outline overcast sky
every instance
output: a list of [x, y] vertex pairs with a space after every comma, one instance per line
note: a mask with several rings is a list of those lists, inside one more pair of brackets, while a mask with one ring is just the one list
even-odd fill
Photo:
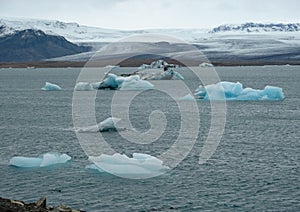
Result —
[[96, 26], [105, 28], [126, 29], [167, 28], [208, 28], [227, 23], [260, 22], [300, 22], [300, 4], [299, 0], [48, 0], [0, 0], [0, 16], [5, 17], [23, 17], [60, 20], [67, 22], [76, 22], [82, 25]]

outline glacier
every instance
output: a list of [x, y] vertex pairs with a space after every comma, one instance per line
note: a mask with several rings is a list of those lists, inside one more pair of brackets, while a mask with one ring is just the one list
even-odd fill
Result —
[[127, 177], [132, 177], [137, 178], [147, 176], [149, 176], [154, 173], [163, 173], [171, 169], [167, 166], [163, 165], [163, 161], [155, 157], [148, 154], [140, 153], [133, 153], [131, 158], [124, 154], [116, 153], [112, 155], [103, 154], [99, 156], [90, 156], [89, 159], [93, 164], [86, 166], [86, 168], [96, 170], [100, 172], [106, 172], [117, 175]]
[[9, 164], [9, 165], [17, 167], [30, 168], [44, 167], [53, 165], [58, 164], [60, 164], [68, 162], [71, 158], [69, 155], [65, 154], [58, 153], [54, 153], [48, 152], [50, 153], [46, 153], [38, 157], [29, 157], [17, 156], [10, 159]]
[[204, 86], [200, 85], [196, 90], [193, 96], [189, 94], [181, 98], [181, 100], [201, 99], [208, 100], [241, 100], [245, 101], [256, 100], [283, 100], [285, 97], [282, 88], [274, 86], [267, 86], [262, 90], [250, 88], [243, 88], [242, 83], [238, 82], [237, 83], [231, 82], [223, 81], [218, 83]]
[[46, 82], [44, 87], [42, 88], [41, 89], [45, 91], [59, 91], [63, 89], [61, 87], [57, 85], [52, 83]]
[[76, 129], [77, 132], [99, 132], [116, 131], [118, 130], [117, 123], [118, 122], [122, 119], [114, 117], [110, 117], [101, 122], [96, 125], [83, 128]]

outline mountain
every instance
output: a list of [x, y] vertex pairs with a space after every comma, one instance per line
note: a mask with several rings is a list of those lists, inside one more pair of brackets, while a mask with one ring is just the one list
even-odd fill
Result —
[[[241, 64], [254, 63], [259, 60], [261, 64], [284, 64], [288, 63], [292, 64], [299, 63], [300, 57], [300, 24], [271, 24], [249, 23], [237, 25], [222, 25], [212, 29], [166, 29], [124, 30], [107, 29], [80, 25], [76, 23], [67, 23], [59, 21], [34, 19], [12, 18], [0, 18], [0, 38], [1, 42], [0, 57], [0, 61], [7, 61], [11, 58], [16, 61], [48, 59], [52, 61], [86, 61], [90, 59], [105, 60], [109, 64], [116, 60], [120, 60], [139, 55], [144, 59], [144, 55], [158, 55], [175, 59], [182, 59], [198, 63], [199, 54], [206, 56], [209, 60], [219, 62], [224, 64], [233, 62]], [[22, 35], [16, 36], [20, 30], [23, 34], [25, 29], [29, 29], [36, 34], [42, 34], [49, 38], [53, 36], [61, 39], [65, 38], [63, 43], [69, 43], [60, 47], [62, 43], [51, 41], [51, 44], [47, 43], [34, 46], [34, 50], [29, 47], [23, 48], [21, 39]], [[150, 34], [155, 34], [171, 36], [179, 39], [179, 42], [172, 42], [163, 36], [158, 37], [162, 39], [151, 43], [144, 42], [151, 38]], [[121, 42], [115, 42], [121, 39], [137, 35], [142, 35], [146, 36], [137, 40], [134, 36], [131, 43]], [[91, 46], [93, 47], [89, 50], [85, 47], [74, 46], [70, 42], [80, 45]], [[103, 51], [99, 54], [98, 50], [110, 43], [110, 45]], [[46, 45], [49, 51], [46, 55], [45, 49]], [[35, 43], [41, 42], [37, 38]], [[14, 49], [8, 48], [14, 45]], [[7, 46], [3, 48], [4, 43]], [[97, 53], [96, 57], [93, 56]]]
[[210, 33], [231, 32], [238, 32], [257, 33], [264, 33], [269, 32], [267, 33], [274, 32], [299, 32], [300, 30], [300, 24], [298, 23], [291, 23], [287, 24], [277, 23], [279, 24], [271, 23], [272, 24], [255, 23], [250, 22], [248, 23], [237, 25], [231, 25], [225, 24], [227, 25], [221, 25], [212, 29]]
[[49, 35], [40, 30], [27, 29], [27, 30], [16, 31], [12, 34], [7, 35], [0, 37], [0, 62], [9, 62], [34, 61], [38, 61], [55, 57], [59, 57], [89, 51], [90, 49], [89, 47], [79, 46], [68, 41], [64, 37], [55, 35]]
[[109, 29], [79, 25], [78, 23], [68, 23], [55, 20], [28, 19], [26, 18], [13, 18], [0, 18], [0, 36], [7, 35], [13, 33], [17, 31], [28, 29], [41, 30], [48, 34], [64, 36], [68, 41], [75, 43], [112, 42], [117, 41], [121, 39], [129, 36], [142, 35], [151, 33], [158, 34], [162, 34], [177, 37], [182, 39], [186, 41], [192, 41], [202, 36], [202, 34], [206, 33], [210, 30], [206, 29], [158, 29], [136, 30], [121, 30]]

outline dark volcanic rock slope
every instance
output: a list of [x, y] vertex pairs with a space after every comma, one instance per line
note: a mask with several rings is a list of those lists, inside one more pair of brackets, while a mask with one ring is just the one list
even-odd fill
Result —
[[53, 35], [49, 35], [40, 30], [27, 29], [27, 30], [18, 31], [13, 34], [0, 37], [0, 62], [13, 62], [34, 61], [38, 61], [46, 59], [85, 52], [90, 50], [90, 47], [83, 46], [79, 46], [68, 41], [64, 37], [60, 36]]

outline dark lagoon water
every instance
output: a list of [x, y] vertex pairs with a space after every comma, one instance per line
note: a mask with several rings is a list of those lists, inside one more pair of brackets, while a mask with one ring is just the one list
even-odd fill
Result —
[[[256, 211], [300, 211], [300, 128], [300, 66], [267, 66], [265, 67], [218, 67], [217, 71], [222, 81], [238, 81], [249, 87], [263, 89], [266, 84], [282, 87], [286, 97], [283, 101], [227, 101], [227, 115], [225, 131], [217, 150], [207, 163], [199, 166], [198, 162], [200, 153], [210, 126], [210, 102], [198, 101], [201, 118], [201, 125], [197, 141], [189, 155], [174, 169], [163, 175], [155, 178], [135, 180], [118, 177], [85, 169], [90, 162], [81, 147], [73, 130], [72, 113], [72, 101], [73, 89], [80, 70], [75, 68], [37, 69], [0, 69], [0, 177], [0, 196], [7, 198], [35, 201], [42, 196], [46, 196], [50, 205], [64, 204], [88, 211]], [[152, 110], [159, 109], [165, 112], [168, 124], [165, 132], [159, 140], [150, 145], [132, 144], [121, 139], [118, 133], [106, 133], [104, 136], [111, 141], [111, 146], [117, 151], [128, 154], [139, 152], [157, 155], [168, 148], [178, 135], [180, 116], [176, 103], [170, 98], [159, 92], [147, 91], [132, 102], [131, 119], [133, 126], [142, 130], [149, 127], [148, 117]], [[59, 166], [37, 169], [24, 169], [8, 166], [9, 159], [14, 156], [37, 156], [43, 153], [52, 151], [66, 153], [72, 156], [72, 162]], [[107, 101], [114, 91], [103, 91], [102, 96], [96, 99], [96, 118], [100, 121], [110, 116], [110, 105]], [[45, 92], [40, 89], [46, 81], [56, 83], [64, 89], [59, 92]], [[179, 71], [185, 76], [185, 82], [194, 90], [198, 84], [190, 73], [183, 69]]]

